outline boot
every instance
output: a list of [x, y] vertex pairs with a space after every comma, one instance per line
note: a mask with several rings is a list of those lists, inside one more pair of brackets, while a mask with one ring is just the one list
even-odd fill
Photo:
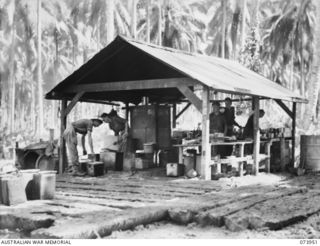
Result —
[[73, 167], [69, 169], [68, 174], [72, 176], [84, 176], [87, 174], [84, 172], [80, 171], [80, 170], [79, 166], [71, 166]]

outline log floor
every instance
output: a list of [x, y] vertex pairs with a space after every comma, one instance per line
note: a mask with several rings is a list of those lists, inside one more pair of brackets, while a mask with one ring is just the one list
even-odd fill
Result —
[[256, 177], [250, 176], [222, 179], [215, 181], [165, 177], [163, 169], [155, 169], [150, 171], [141, 171], [136, 174], [127, 173], [111, 172], [101, 177], [81, 177], [57, 176], [55, 200], [47, 200], [29, 201], [23, 204], [9, 207], [0, 206], [0, 229], [19, 230], [23, 231], [25, 237], [40, 238], [98, 238], [110, 235], [115, 231], [132, 229], [140, 225], [145, 225], [160, 221], [169, 221], [184, 225], [195, 223], [200, 226], [221, 227], [234, 232], [265, 229], [274, 231], [296, 224], [320, 213], [320, 176], [310, 175], [299, 177], [293, 177], [269, 174], [261, 174]]

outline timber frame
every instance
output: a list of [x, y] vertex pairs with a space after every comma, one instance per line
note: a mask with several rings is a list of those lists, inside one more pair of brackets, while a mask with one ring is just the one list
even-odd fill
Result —
[[[296, 124], [296, 103], [307, 103], [306, 99], [250, 70], [233, 61], [185, 52], [135, 41], [118, 36], [114, 41], [104, 48], [72, 74], [66, 78], [46, 94], [46, 99], [61, 100], [60, 121], [60, 141], [61, 145], [60, 149], [59, 168], [61, 174], [65, 168], [66, 151], [63, 133], [66, 128], [67, 116], [78, 102], [85, 102], [114, 105], [120, 102], [124, 103], [126, 109], [130, 108], [130, 104], [138, 105], [144, 100], [157, 105], [162, 104], [172, 104], [172, 126], [175, 127], [177, 119], [192, 105], [202, 114], [201, 176], [205, 179], [211, 179], [210, 163], [209, 122], [210, 108], [212, 100], [210, 99], [211, 91], [244, 96], [248, 96], [245, 100], [252, 100], [254, 107], [254, 170], [256, 175], [259, 171], [258, 160], [260, 146], [259, 117], [259, 101], [263, 99], [274, 99], [279, 105], [293, 120], [292, 129], [292, 159], [294, 163], [295, 130]], [[186, 106], [178, 113], [176, 103], [187, 102]], [[291, 109], [282, 101], [293, 102]], [[126, 117], [130, 116], [127, 109]], [[199, 94], [194, 91], [201, 92], [201, 99]]]
[[[174, 127], [177, 119], [192, 105], [202, 114], [202, 135], [201, 168], [201, 176], [206, 180], [211, 180], [210, 159], [211, 155], [209, 127], [210, 103], [214, 100], [210, 100], [210, 88], [206, 86], [202, 86], [202, 100], [192, 91], [191, 87], [202, 85], [193, 79], [183, 78], [177, 79], [165, 79], [141, 81], [134, 81], [120, 82], [104, 83], [85, 85], [80, 85], [73, 88], [76, 93], [68, 105], [66, 100], [61, 101], [60, 123], [61, 121], [60, 144], [59, 173], [62, 173], [66, 166], [66, 151], [65, 142], [63, 138], [63, 133], [66, 128], [66, 123], [67, 117], [74, 107], [81, 99], [85, 93], [99, 90], [122, 90], [149, 89], [174, 88], [178, 89], [185, 97], [188, 103], [179, 113], [177, 111], [175, 102], [172, 106], [172, 123]], [[254, 116], [254, 130], [253, 153], [253, 158], [254, 164], [253, 171], [256, 176], [259, 172], [260, 134], [259, 127], [259, 119], [260, 99], [265, 99], [257, 96], [252, 97]], [[292, 161], [291, 165], [293, 168], [295, 156], [295, 152], [296, 112], [296, 102], [293, 102], [291, 111], [285, 103], [277, 99], [275, 101], [292, 119]], [[129, 111], [127, 109], [126, 114], [127, 119]], [[126, 105], [126, 109], [130, 107], [128, 103]], [[69, 92], [72, 88], [68, 88], [66, 91]], [[96, 101], [96, 103], [103, 103], [102, 101]], [[124, 83], [129, 84], [130, 85], [126, 87]]]

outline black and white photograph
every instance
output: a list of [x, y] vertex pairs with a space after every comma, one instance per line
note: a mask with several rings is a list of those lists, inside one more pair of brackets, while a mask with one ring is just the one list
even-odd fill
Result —
[[317, 245], [320, 235], [320, 0], [0, 0], [0, 245], [36, 244], [41, 245], [78, 245], [116, 243], [126, 238], [125, 243], [140, 245], [137, 240], [154, 239], [158, 243], [197, 243], [205, 239], [205, 244], [249, 244], [258, 240], [255, 245], [271, 239], [277, 245], [290, 241], [297, 245]]

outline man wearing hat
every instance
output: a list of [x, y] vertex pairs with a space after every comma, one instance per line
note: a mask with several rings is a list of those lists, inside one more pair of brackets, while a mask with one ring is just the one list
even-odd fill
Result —
[[64, 139], [65, 139], [68, 151], [68, 173], [72, 175], [85, 175], [79, 169], [79, 164], [77, 146], [77, 133], [82, 135], [81, 143], [82, 141], [83, 154], [86, 155], [87, 153], [85, 145], [85, 137], [88, 133], [88, 141], [91, 153], [94, 154], [93, 148], [92, 133], [93, 127], [97, 127], [102, 124], [102, 120], [96, 118], [91, 119], [81, 119], [74, 122], [68, 125], [63, 134]]
[[[210, 134], [220, 133], [226, 136], [227, 132], [227, 123], [223, 114], [220, 113], [220, 103], [216, 101], [212, 103], [212, 112], [209, 117], [210, 117]], [[216, 156], [218, 154], [222, 156], [225, 156], [225, 150], [224, 146], [212, 146], [211, 153], [212, 156]]]
[[212, 112], [209, 117], [210, 117], [210, 132], [211, 134], [216, 133], [223, 133], [225, 137], [227, 133], [227, 123], [225, 117], [220, 112], [220, 103], [216, 101], [212, 103]]
[[120, 151], [123, 152], [125, 151], [125, 147], [127, 140], [128, 134], [129, 128], [128, 130], [128, 125], [127, 120], [124, 119], [119, 116], [115, 110], [112, 110], [108, 113], [102, 113], [100, 117], [101, 117], [104, 122], [109, 124], [110, 129], [114, 131], [116, 137], [117, 135], [118, 137], [118, 141], [119, 142], [115, 143], [120, 145]]

